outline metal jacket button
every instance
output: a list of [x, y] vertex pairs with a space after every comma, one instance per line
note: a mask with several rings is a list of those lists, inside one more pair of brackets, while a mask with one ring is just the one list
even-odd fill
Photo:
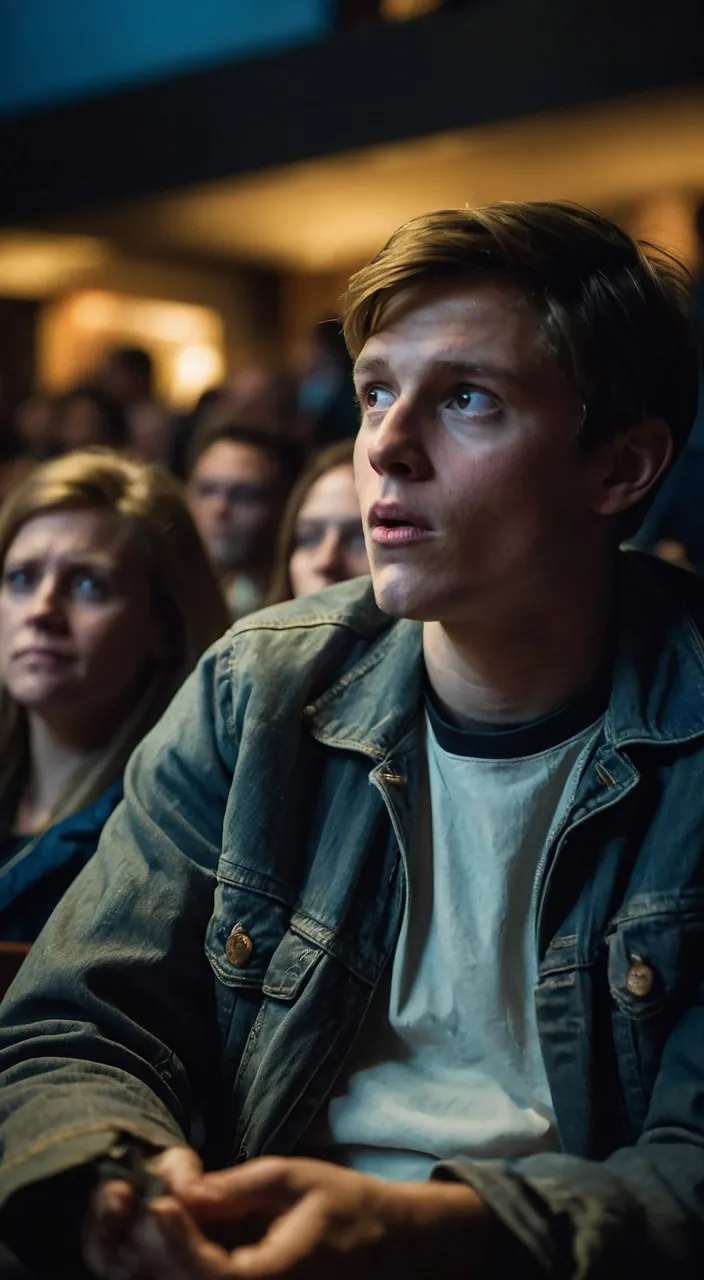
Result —
[[637, 957], [632, 956], [626, 979], [626, 986], [630, 993], [639, 998], [647, 997], [652, 990], [655, 980], [655, 974], [652, 968]]
[[254, 945], [251, 939], [238, 924], [232, 931], [226, 941], [225, 950], [228, 961], [236, 967], [245, 967], [251, 959], [254, 949]]

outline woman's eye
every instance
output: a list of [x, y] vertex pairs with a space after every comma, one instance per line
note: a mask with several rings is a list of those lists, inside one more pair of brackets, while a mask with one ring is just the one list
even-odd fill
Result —
[[102, 577], [88, 572], [81, 572], [74, 576], [71, 586], [73, 596], [81, 600], [100, 601], [106, 598], [108, 591], [108, 585]]
[[345, 548], [353, 552], [365, 549], [365, 543], [363, 527], [360, 521], [359, 526], [347, 531], [344, 537]]
[[321, 533], [314, 531], [304, 531], [296, 533], [295, 544], [295, 549], [313, 549], [318, 546], [321, 540]]
[[485, 416], [495, 411], [498, 406], [496, 397], [490, 393], [473, 387], [462, 387], [457, 390], [455, 394], [449, 402], [447, 407], [455, 407], [463, 416], [474, 417]]
[[393, 393], [387, 389], [380, 386], [372, 386], [362, 393], [362, 401], [365, 408], [376, 411], [388, 409], [393, 402], [394, 398]]
[[4, 584], [13, 592], [25, 592], [31, 590], [34, 582], [34, 576], [30, 570], [24, 568], [6, 569], [3, 579]]

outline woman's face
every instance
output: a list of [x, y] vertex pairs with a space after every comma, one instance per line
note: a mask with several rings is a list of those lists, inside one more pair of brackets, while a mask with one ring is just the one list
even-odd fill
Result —
[[369, 573], [359, 506], [351, 465], [344, 464], [327, 472], [313, 484], [300, 510], [295, 529], [294, 548], [289, 564], [289, 574], [295, 597], [311, 593], [334, 583]]
[[5, 558], [0, 586], [0, 678], [16, 701], [28, 711], [90, 742], [114, 731], [131, 707], [149, 663], [168, 654], [166, 638], [154, 609], [148, 570], [127, 535], [125, 519], [113, 512], [74, 510], [41, 514], [26, 522], [18, 531]]

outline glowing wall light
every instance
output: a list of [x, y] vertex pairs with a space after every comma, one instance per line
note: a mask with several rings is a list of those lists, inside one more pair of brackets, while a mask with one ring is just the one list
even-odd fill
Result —
[[172, 398], [178, 403], [191, 403], [207, 388], [221, 381], [225, 371], [221, 352], [212, 346], [203, 344], [194, 344], [181, 349], [174, 360], [172, 379]]
[[39, 371], [42, 385], [48, 392], [55, 392], [88, 378], [110, 349], [119, 345], [137, 345], [146, 348], [153, 358], [157, 385], [160, 396], [177, 408], [190, 406], [205, 389], [222, 379], [225, 373], [223, 323], [218, 313], [208, 307], [96, 290], [86, 290], [47, 304], [42, 313], [39, 336]]

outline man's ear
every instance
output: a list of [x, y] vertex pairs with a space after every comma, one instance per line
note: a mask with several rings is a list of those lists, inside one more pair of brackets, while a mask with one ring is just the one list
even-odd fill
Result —
[[632, 508], [645, 499], [669, 466], [673, 453], [673, 441], [669, 426], [663, 419], [652, 417], [643, 420], [636, 426], [618, 434], [603, 451], [602, 458], [607, 463], [598, 479], [598, 489], [593, 501], [593, 510], [602, 515], [617, 515]]

